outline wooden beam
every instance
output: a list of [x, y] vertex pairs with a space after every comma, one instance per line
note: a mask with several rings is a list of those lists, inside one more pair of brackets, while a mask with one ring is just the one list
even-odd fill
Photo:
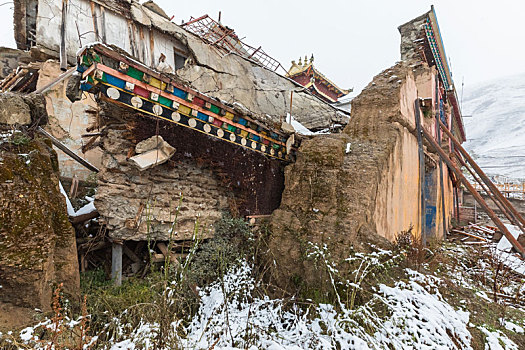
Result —
[[70, 221], [73, 225], [83, 223], [89, 220], [96, 218], [100, 216], [99, 212], [95, 210], [89, 213], [84, 214], [76, 216], [70, 217]]
[[422, 138], [422, 130], [420, 114], [420, 106], [419, 99], [416, 99], [414, 103], [415, 115], [416, 126], [418, 146], [419, 166], [419, 176], [420, 208], [421, 232], [421, 238], [424, 245], [426, 242], [426, 206], [424, 193], [425, 189], [425, 167], [424, 152]]
[[[101, 45], [97, 45], [93, 47], [97, 52], [108, 57], [125, 63], [165, 83], [174, 85], [178, 88], [199, 98], [207, 102], [214, 104], [223, 109], [236, 115], [239, 114], [234, 109], [223, 104], [218, 101], [187, 87], [182, 86], [178, 84], [175, 85], [173, 79], [172, 79], [149, 68], [138, 62], [111, 50], [111, 49]], [[264, 125], [258, 121], [245, 116], [242, 117], [253, 123], [264, 127]], [[142, 38], [141, 43], [145, 40], [141, 31]], [[275, 132], [280, 135], [283, 136], [280, 132]]]
[[112, 258], [111, 273], [111, 277], [114, 282], [115, 286], [121, 286], [122, 282], [122, 258], [123, 242], [115, 240], [112, 244]]
[[60, 45], [59, 52], [60, 62], [60, 66], [61, 70], [66, 71], [67, 69], [67, 59], [66, 36], [66, 26], [67, 16], [68, 0], [62, 0], [62, 12], [61, 16], [60, 39]]
[[96, 41], [100, 40], [98, 26], [96, 10], [96, 4], [92, 1], [90, 1], [91, 10], [93, 26], [95, 35], [95, 39]]
[[47, 138], [49, 138], [54, 145], [65, 153], [73, 159], [88, 169], [95, 172], [99, 172], [99, 169], [97, 168], [87, 161], [80, 157], [71, 150], [57, 139], [46, 131], [40, 127], [38, 127], [37, 131]]
[[70, 76], [76, 71], [76, 67], [74, 67], [58, 76], [57, 78], [48, 84], [36, 90], [34, 93], [41, 93], [41, 94], [45, 93], [62, 81]]

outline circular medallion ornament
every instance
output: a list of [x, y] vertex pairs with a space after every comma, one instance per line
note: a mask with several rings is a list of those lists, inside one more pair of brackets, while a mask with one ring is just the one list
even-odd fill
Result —
[[251, 147], [254, 149], [258, 148], [257, 147], [257, 143], [254, 141], [251, 142]]
[[155, 104], [157, 105], [154, 105], [152, 109], [154, 114], [158, 116], [162, 115], [163, 111], [163, 108], [159, 105]]
[[195, 119], [191, 118], [190, 118], [188, 123], [190, 127], [196, 127], [197, 123], [197, 121]]
[[242, 137], [244, 138], [241, 138], [241, 144], [244, 146], [246, 146], [247, 142], [246, 138]]
[[208, 124], [204, 124], [204, 127], [203, 128], [206, 133], [210, 133], [211, 131], [211, 126]]
[[136, 108], [141, 108], [143, 104], [143, 102], [141, 98], [137, 96], [135, 96], [131, 98], [131, 104]]
[[236, 140], [236, 135], [233, 133], [231, 133], [229, 137], [230, 141], [235, 142]]
[[283, 155], [282, 152], [278, 152], [278, 157], [281, 158], [282, 158]]
[[217, 132], [217, 136], [221, 138], [224, 136], [224, 131], [222, 129], [218, 129]]
[[117, 100], [120, 96], [120, 92], [115, 88], [111, 87], [107, 89], [107, 93], [106, 91], [108, 97], [114, 100]]
[[272, 147], [270, 150], [270, 153], [273, 157], [275, 155], [275, 151]]
[[181, 117], [179, 113], [177, 112], [173, 112], [171, 117], [173, 118], [171, 119], [177, 122], [179, 122], [181, 119]]
[[261, 145], [261, 150], [262, 152], [266, 152], [266, 146], [265, 145]]
[[213, 123], [215, 119], [213, 118], [215, 117], [209, 116], [208, 117], [208, 121], [209, 123]]

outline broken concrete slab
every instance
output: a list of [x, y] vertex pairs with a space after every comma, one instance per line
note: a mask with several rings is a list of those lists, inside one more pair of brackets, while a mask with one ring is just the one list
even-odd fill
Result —
[[163, 164], [164, 163], [171, 158], [176, 151], [176, 149], [163, 140], [161, 136], [154, 136], [138, 143], [135, 148], [136, 152], [140, 154], [130, 158], [131, 161], [137, 166], [140, 171], [143, 171], [157, 165]]

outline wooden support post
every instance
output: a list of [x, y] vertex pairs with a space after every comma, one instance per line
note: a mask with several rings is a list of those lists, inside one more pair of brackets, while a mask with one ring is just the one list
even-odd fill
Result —
[[418, 142], [419, 160], [419, 178], [420, 200], [421, 239], [423, 244], [426, 244], [426, 212], [425, 197], [424, 193], [425, 189], [425, 165], [423, 145], [422, 138], [422, 130], [420, 116], [420, 110], [419, 99], [416, 99], [414, 103], [416, 126], [417, 138]]
[[[444, 194], [445, 196], [444, 187], [443, 164], [443, 162], [440, 158], [439, 163], [440, 188], [441, 196], [442, 217], [443, 233], [443, 237], [446, 237], [447, 233], [447, 224], [445, 211], [446, 211], [445, 201]], [[437, 135], [437, 140], [439, 145], [441, 145], [442, 140], [440, 126], [439, 124], [440, 120], [440, 108], [438, 88], [439, 87], [437, 78], [437, 74], [435, 77], [436, 82], [435, 87], [435, 99], [436, 105], [435, 124]]]
[[92, 16], [93, 25], [95, 37], [95, 40], [98, 41], [100, 40], [98, 28], [98, 24], [96, 10], [96, 4], [92, 1], [90, 1], [91, 12]]
[[427, 131], [423, 129], [423, 134], [424, 136], [432, 147], [440, 156], [447, 165], [463, 183], [465, 186], [487, 213], [492, 220], [517, 251], [525, 258], [525, 250], [512, 234], [508, 230], [507, 228], [487, 204], [481, 196], [464, 176], [459, 168], [453, 163], [440, 146], [436, 142], [433, 138]]
[[66, 24], [67, 16], [68, 0], [62, 0], [62, 14], [61, 18], [60, 37], [60, 48], [59, 52], [60, 60], [60, 69], [66, 72], [67, 68], [67, 60], [66, 37]]
[[115, 239], [112, 243], [112, 258], [111, 273], [111, 277], [114, 282], [115, 286], [121, 286], [122, 282], [122, 260], [123, 242]]

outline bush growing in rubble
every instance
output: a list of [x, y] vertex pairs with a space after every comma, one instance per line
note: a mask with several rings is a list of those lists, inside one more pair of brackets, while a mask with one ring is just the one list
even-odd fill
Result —
[[215, 234], [213, 238], [201, 245], [189, 267], [188, 278], [194, 283], [199, 286], [204, 286], [216, 280], [222, 276], [243, 258], [247, 257], [251, 254], [253, 247], [253, 236], [249, 226], [242, 218], [233, 218], [228, 214], [224, 214], [222, 218], [215, 225]]

